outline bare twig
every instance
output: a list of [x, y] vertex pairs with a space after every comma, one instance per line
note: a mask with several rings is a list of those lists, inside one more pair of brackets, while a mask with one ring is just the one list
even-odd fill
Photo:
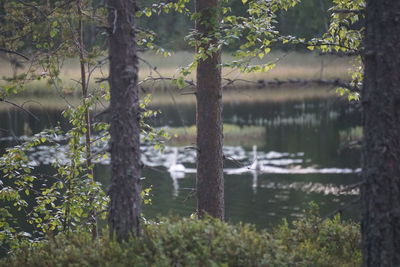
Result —
[[197, 190], [194, 188], [184, 188], [185, 190], [189, 190], [189, 192], [185, 198], [182, 202], [182, 203], [186, 203], [189, 199], [193, 198], [197, 194]]
[[93, 119], [96, 119], [104, 115], [109, 113], [110, 111], [110, 109], [109, 108], [105, 108], [105, 109], [101, 111], [96, 114], [94, 114]]
[[356, 14], [362, 14], [366, 11], [363, 9], [331, 9], [332, 14], [333, 13], [336, 13], [351, 14], [351, 13]]
[[334, 55], [340, 57], [349, 57], [361, 55], [361, 53], [360, 51], [356, 51], [340, 52], [341, 51], [337, 52], [332, 51], [328, 52], [321, 52], [318, 54], [323, 55]]
[[343, 189], [339, 191], [339, 193], [346, 192], [348, 192], [354, 189], [359, 188], [364, 184], [364, 181], [360, 181], [360, 182], [352, 184]]
[[39, 13], [46, 19], [47, 19], [47, 16], [37, 5], [31, 4], [21, 0], [16, 0], [20, 3], [28, 7], [33, 8]]
[[159, 169], [155, 167], [144, 165], [144, 168], [152, 170], [156, 172], [164, 174], [167, 173], [165, 170], [161, 169]]
[[[156, 77], [158, 78], [152, 77], [148, 77], [142, 81], [141, 80], [141, 84], [146, 82], [149, 81], [156, 81], [165, 80], [163, 81], [167, 80], [171, 81], [176, 80], [176, 78], [164, 77]], [[189, 80], [184, 80], [184, 82], [191, 86], [196, 86], [196, 85], [193, 81]]]
[[0, 48], [0, 52], [2, 52], [10, 54], [14, 54], [19, 56], [23, 58], [28, 61], [31, 60], [28, 57], [21, 53], [7, 49], [3, 48]]
[[188, 92], [182, 92], [181, 95], [190, 95], [194, 94], [195, 96], [196, 92], [195, 91], [192, 91]]
[[333, 211], [324, 216], [317, 222], [315, 226], [319, 224], [320, 224], [327, 219], [334, 217], [336, 214], [341, 213], [345, 210], [352, 206], [353, 205], [357, 204], [360, 200], [362, 198], [358, 197], [357, 198], [353, 200], [342, 205]]
[[117, 15], [118, 17], [117, 9], [114, 9], [114, 16], [113, 27], [112, 34], [115, 34], [116, 29]]
[[40, 121], [40, 119], [35, 115], [31, 112], [23, 107], [15, 103], [2, 98], [0, 98], [0, 102], [4, 102], [18, 108], [19, 109], [20, 109], [31, 116], [38, 121]]
[[245, 165], [241, 162], [237, 160], [230, 156], [226, 156], [224, 153], [223, 158], [225, 160], [227, 160], [233, 162], [237, 167], [242, 168], [247, 166]]
[[199, 152], [199, 148], [195, 146], [187, 146], [183, 148], [186, 150], [197, 150], [195, 151]]
[[[139, 86], [143, 83], [150, 80], [154, 81], [159, 80], [163, 81], [168, 80], [175, 80], [172, 78], [167, 78], [163, 77], [161, 73], [157, 70], [157, 68], [144, 59], [140, 57], [139, 56], [139, 60], [140, 60], [144, 63], [153, 71], [160, 77], [158, 78], [148, 77], [148, 78], [138, 83], [138, 87]], [[164, 84], [164, 85], [168, 92], [175, 106], [180, 120], [182, 124], [183, 125], [184, 125], [183, 120], [181, 115], [175, 98], [170, 88]], [[190, 85], [195, 86], [196, 86], [194, 82], [192, 81], [184, 81]]]
[[361, 146], [362, 142], [362, 140], [354, 140], [349, 142], [348, 142], [342, 145], [341, 144], [339, 148], [338, 149], [338, 153], [339, 153], [346, 149], [353, 149], [358, 147]]
[[304, 85], [313, 84], [333, 86], [342, 87], [348, 89], [353, 92], [360, 92], [360, 88], [356, 86], [352, 86], [352, 85], [340, 79], [334, 79], [330, 80], [322, 79], [295, 79], [281, 80], [277, 79], [271, 80], [259, 80], [256, 82], [248, 80], [243, 79], [239, 79], [233, 80], [226, 78], [223, 79], [229, 82], [228, 83], [228, 84], [232, 84], [239, 81], [256, 84], [259, 88], [264, 88], [268, 86], [275, 86], [277, 87], [287, 85]]
[[100, 83], [104, 82], [109, 81], [109, 80], [108, 76], [107, 78], [98, 78], [94, 79], [97, 81], [95, 81], [96, 83]]

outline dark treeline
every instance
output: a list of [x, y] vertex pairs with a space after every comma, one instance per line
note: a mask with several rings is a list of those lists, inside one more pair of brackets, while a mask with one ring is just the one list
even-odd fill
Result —
[[[303, 0], [294, 7], [278, 13], [276, 28], [283, 34], [288, 34], [307, 39], [320, 36], [325, 32], [329, 24], [329, 8], [332, 4], [332, 0]], [[194, 22], [186, 15], [174, 12], [149, 17], [143, 16], [138, 22], [138, 27], [144, 29], [154, 31], [157, 37], [155, 43], [166, 49], [177, 51], [182, 50], [192, 50], [193, 48], [189, 46], [185, 40], [185, 37], [191, 29], [194, 29]], [[91, 47], [94, 45], [99, 45], [104, 48], [106, 44], [106, 37], [98, 34], [102, 29], [90, 22], [84, 24], [84, 42], [87, 47]], [[241, 0], [232, 0], [227, 4], [232, 10], [234, 15], [246, 16], [246, 7]], [[138, 4], [140, 10], [141, 9], [163, 1], [158, 0], [140, 0]], [[94, 10], [104, 5], [103, 0], [96, 0], [92, 2]], [[3, 6], [7, 1], [0, 1], [0, 22], [4, 15], [4, 10]], [[13, 32], [8, 32], [5, 28], [2, 32], [4, 37], [8, 35], [12, 36]], [[29, 50], [30, 41], [25, 39], [25, 50]], [[190, 3], [187, 7], [194, 11], [194, 4]], [[240, 44], [238, 43], [233, 47], [226, 47], [227, 50], [234, 49]]]
[[[332, 6], [332, 0], [303, 0], [295, 6], [286, 11], [282, 11], [278, 14], [276, 28], [283, 34], [288, 34], [307, 39], [320, 36], [325, 33], [329, 24], [329, 13], [328, 9]], [[194, 23], [186, 16], [182, 14], [173, 13], [167, 14], [163, 14], [159, 16], [153, 16], [149, 18], [145, 17], [141, 18], [139, 22], [139, 26], [154, 31], [158, 37], [157, 43], [166, 49], [177, 50], [187, 50], [192, 48], [188, 46], [184, 39], [189, 30], [194, 28]], [[246, 16], [246, 7], [241, 0], [230, 0], [229, 5], [235, 15]], [[147, 7], [153, 3], [158, 3], [161, 1], [153, 0], [142, 0], [138, 3], [140, 7]], [[190, 8], [194, 10], [192, 2]], [[231, 47], [232, 49], [237, 47]]]

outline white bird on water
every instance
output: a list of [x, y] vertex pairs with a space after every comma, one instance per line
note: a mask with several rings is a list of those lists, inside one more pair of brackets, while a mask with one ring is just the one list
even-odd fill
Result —
[[173, 149], [173, 151], [172, 160], [170, 161], [171, 165], [169, 166], [168, 170], [173, 181], [173, 196], [178, 196], [179, 186], [178, 179], [181, 179], [185, 177], [185, 171], [186, 169], [184, 165], [183, 164], [179, 164], [177, 163], [178, 159], [178, 150], [175, 146]]
[[168, 170], [170, 173], [185, 172], [186, 169], [184, 165], [183, 164], [179, 164], [177, 163], [178, 157], [178, 149], [179, 148], [175, 147], [173, 149], [173, 154], [171, 164]]
[[255, 145], [253, 145], [253, 162], [251, 166], [250, 165], [250, 170], [255, 171], [260, 171], [261, 169], [260, 163], [259, 162], [257, 158], [257, 146]]

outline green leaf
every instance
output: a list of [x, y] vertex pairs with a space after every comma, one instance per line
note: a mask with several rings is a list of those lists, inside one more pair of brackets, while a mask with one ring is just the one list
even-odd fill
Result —
[[145, 11], [145, 15], [148, 17], [149, 17], [153, 14], [152, 13], [150, 9], [146, 9]]

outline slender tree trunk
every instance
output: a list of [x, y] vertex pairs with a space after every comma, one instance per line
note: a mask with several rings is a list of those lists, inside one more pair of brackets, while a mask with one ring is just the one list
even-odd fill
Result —
[[[83, 25], [82, 0], [77, 0], [76, 4], [78, 13], [77, 41], [80, 65], [81, 75], [81, 85], [83, 101], [85, 105], [88, 98], [88, 85], [86, 77], [85, 56], [85, 49], [83, 31]], [[93, 179], [94, 177], [91, 147], [91, 123], [90, 112], [86, 106], [84, 115], [85, 117], [85, 124], [86, 130], [85, 135], [86, 157], [87, 175]], [[95, 238], [97, 237], [97, 227], [96, 212], [94, 209], [91, 213], [92, 237]], [[93, 196], [91, 196], [89, 201], [93, 201]]]
[[[85, 46], [83, 40], [83, 20], [82, 15], [83, 17], [82, 10], [82, 0], [77, 0], [76, 4], [78, 12], [79, 20], [78, 18], [77, 37], [77, 48], [79, 55], [80, 68], [81, 80], [81, 85], [83, 101], [86, 102], [88, 95], [88, 86], [86, 78], [85, 55]], [[87, 161], [86, 162], [87, 168], [89, 173], [93, 176], [92, 164], [91, 155], [91, 123], [89, 110], [86, 108], [85, 112], [86, 134], [85, 132], [86, 150], [86, 157]]]
[[110, 104], [111, 121], [110, 130], [110, 142], [112, 177], [109, 193], [110, 197], [109, 219], [110, 234], [113, 238], [114, 232], [118, 241], [126, 240], [132, 235], [140, 233], [141, 194], [140, 177], [140, 135], [139, 122], [140, 118], [139, 103], [139, 95], [137, 83], [138, 77], [138, 60], [135, 39], [135, 20], [136, 0], [108, 0], [109, 42], [110, 70], [109, 78], [111, 99]]
[[[222, 122], [222, 103], [221, 70], [219, 65], [221, 62], [221, 56], [220, 51], [215, 51], [204, 60], [199, 60], [197, 68], [197, 144], [198, 148], [197, 165], [197, 188], [198, 210], [200, 218], [206, 213], [217, 218], [224, 219], [224, 191], [223, 168], [223, 154], [222, 149], [223, 145]], [[201, 15], [196, 24], [196, 28], [200, 35], [200, 38], [210, 36], [217, 30], [219, 25], [217, 8], [218, 0], [196, 0], [196, 12], [200, 13]], [[212, 40], [211, 43], [198, 45], [197, 52], [203, 49], [207, 50], [208, 46], [216, 44], [216, 40]]]
[[362, 245], [364, 266], [400, 266], [400, 0], [366, 0], [366, 24], [364, 57], [365, 69], [365, 75], [362, 99], [364, 116], [363, 173], [364, 183], [362, 187]]

